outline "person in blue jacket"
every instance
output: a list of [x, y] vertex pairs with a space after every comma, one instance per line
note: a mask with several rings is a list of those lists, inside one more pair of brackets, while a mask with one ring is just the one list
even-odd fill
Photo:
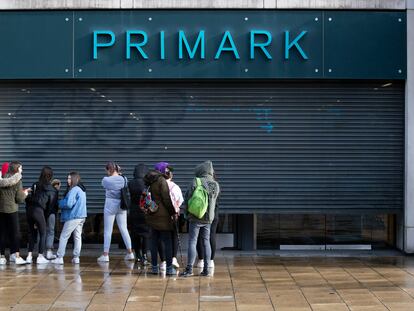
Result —
[[55, 264], [64, 264], [63, 258], [65, 254], [66, 245], [68, 240], [73, 233], [74, 246], [72, 263], [79, 264], [80, 262], [79, 258], [81, 250], [82, 240], [82, 232], [84, 223], [87, 216], [86, 199], [86, 195], [85, 188], [82, 184], [80, 175], [76, 172], [72, 172], [68, 174], [67, 184], [68, 186], [65, 198], [59, 201], [59, 206], [61, 209], [61, 222], [64, 222], [64, 226], [60, 235], [59, 246], [57, 253], [57, 258], [51, 262]]

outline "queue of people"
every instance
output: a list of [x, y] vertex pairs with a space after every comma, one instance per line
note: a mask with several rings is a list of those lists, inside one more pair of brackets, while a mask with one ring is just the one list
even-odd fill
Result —
[[[108, 162], [105, 167], [106, 175], [102, 180], [102, 186], [105, 190], [105, 202], [103, 210], [104, 224], [104, 242], [102, 255], [98, 257], [97, 262], [109, 262], [109, 255], [114, 222], [116, 221], [127, 251], [124, 260], [136, 260], [143, 265], [151, 265], [149, 272], [155, 274], [164, 272], [168, 275], [177, 275], [180, 266], [177, 258], [181, 243], [179, 231], [179, 221], [184, 217], [188, 222], [189, 238], [187, 260], [182, 276], [188, 277], [193, 275], [193, 268], [197, 255], [199, 259], [198, 266], [202, 268], [201, 276], [210, 276], [214, 265], [215, 241], [218, 219], [218, 198], [220, 190], [211, 161], [205, 161], [196, 167], [194, 179], [190, 182], [187, 192], [183, 195], [181, 189], [173, 180], [173, 167], [167, 162], [158, 162], [152, 170], [142, 163], [136, 166], [133, 175], [133, 179], [129, 181], [123, 174], [120, 166], [115, 162]], [[42, 168], [39, 178], [30, 188], [23, 189], [22, 182], [23, 167], [19, 161], [3, 164], [0, 177], [0, 265], [6, 264], [5, 250], [8, 244], [10, 251], [9, 261], [19, 265], [30, 264], [34, 261], [35, 240], [38, 242], [36, 264], [63, 264], [68, 240], [72, 235], [74, 242], [72, 264], [80, 264], [83, 226], [87, 217], [87, 192], [78, 172], [70, 172], [67, 177], [67, 186], [64, 194], [60, 200], [61, 182], [54, 178], [53, 169], [47, 166]], [[28, 253], [26, 259], [21, 258], [19, 247], [20, 237], [18, 206], [25, 203], [28, 228]], [[62, 225], [57, 253], [52, 252], [55, 235], [55, 226], [59, 210]], [[148, 260], [148, 250], [152, 256]], [[128, 231], [128, 221], [131, 227]]]

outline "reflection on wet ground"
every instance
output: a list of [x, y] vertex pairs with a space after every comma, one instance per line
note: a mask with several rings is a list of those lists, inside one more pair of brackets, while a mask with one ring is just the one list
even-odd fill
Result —
[[190, 278], [157, 276], [150, 274], [136, 264], [125, 262], [120, 258], [112, 257], [109, 264], [98, 264], [95, 257], [82, 258], [81, 264], [77, 266], [68, 263], [63, 266], [44, 265], [18, 266], [12, 265], [0, 266], [0, 311], [7, 310], [94, 310], [98, 311], [113, 310], [210, 310], [218, 311], [235, 310], [321, 310], [359, 310], [363, 311], [398, 310], [414, 310], [414, 257], [299, 257], [226, 255], [216, 258], [214, 276], [210, 278], [194, 276]]

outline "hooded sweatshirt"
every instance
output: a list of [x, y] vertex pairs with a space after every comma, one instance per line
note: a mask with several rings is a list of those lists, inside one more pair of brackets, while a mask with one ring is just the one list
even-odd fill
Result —
[[144, 176], [144, 180], [146, 185], [150, 187], [151, 196], [158, 206], [158, 211], [153, 214], [147, 214], [145, 219], [147, 223], [154, 229], [160, 231], [169, 231], [173, 230], [173, 224], [171, 216], [177, 214], [172, 203], [167, 182], [163, 174], [156, 170], [152, 170]]
[[[202, 184], [207, 190], [209, 195], [208, 206], [206, 213], [202, 219], [199, 219], [191, 214], [186, 212], [189, 221], [200, 223], [210, 224], [214, 221], [216, 203], [220, 190], [219, 184], [215, 181], [213, 176], [214, 172], [213, 165], [211, 161], [206, 161], [198, 165], [195, 169], [195, 176], [201, 179]], [[188, 201], [191, 197], [196, 187], [196, 178], [194, 178], [187, 191], [186, 194], [185, 204], [188, 205]]]
[[82, 184], [78, 184], [78, 185], [69, 190], [64, 199], [59, 201], [59, 206], [61, 209], [61, 222], [65, 222], [70, 220], [86, 218], [87, 216], [86, 197], [85, 188]]
[[104, 213], [109, 214], [114, 214], [118, 213], [120, 209], [121, 199], [121, 189], [127, 185], [128, 183], [127, 179], [120, 175], [116, 175], [112, 176], [107, 176], [102, 179], [102, 185], [106, 191], [105, 204], [104, 209]]
[[143, 213], [139, 207], [139, 201], [142, 193], [146, 188], [144, 180], [144, 176], [148, 173], [148, 168], [147, 166], [143, 164], [138, 164], [140, 165], [135, 166], [134, 172], [133, 177], [134, 175], [134, 179], [130, 180], [128, 183], [128, 187], [130, 192], [131, 198], [131, 212], [134, 212]]

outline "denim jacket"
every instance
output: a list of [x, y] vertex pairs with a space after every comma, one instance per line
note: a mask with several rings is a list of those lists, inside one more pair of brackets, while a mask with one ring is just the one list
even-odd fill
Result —
[[69, 220], [87, 218], [86, 198], [86, 194], [84, 190], [79, 186], [75, 186], [66, 194], [65, 198], [59, 201], [59, 206], [61, 209], [61, 222], [65, 222]]

